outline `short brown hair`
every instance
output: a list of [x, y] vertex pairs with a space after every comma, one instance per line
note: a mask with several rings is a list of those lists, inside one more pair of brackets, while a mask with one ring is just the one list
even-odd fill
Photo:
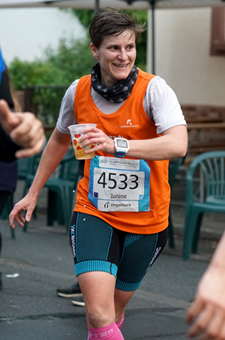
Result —
[[132, 18], [123, 12], [116, 10], [112, 8], [105, 8], [98, 11], [92, 20], [89, 27], [89, 32], [91, 41], [95, 47], [99, 48], [105, 36], [112, 35], [119, 35], [127, 29], [134, 32], [136, 41], [138, 37], [146, 28], [146, 24], [140, 24], [137, 18], [134, 13]]

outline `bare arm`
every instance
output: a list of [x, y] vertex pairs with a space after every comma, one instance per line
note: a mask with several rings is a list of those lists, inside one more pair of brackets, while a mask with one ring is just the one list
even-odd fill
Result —
[[138, 141], [134, 140], [129, 141], [130, 146], [130, 150], [128, 151], [127, 156], [137, 158], [141, 158], [149, 160], [160, 160], [176, 158], [185, 156], [187, 151], [187, 129], [185, 125], [180, 125], [169, 129], [164, 132], [161, 137], [148, 140], [142, 140]]
[[[23, 227], [25, 221], [30, 221], [33, 211], [35, 207], [38, 196], [42, 188], [54, 171], [61, 161], [65, 154], [67, 150], [70, 143], [71, 139], [70, 135], [63, 134], [59, 132], [56, 127], [44, 151], [32, 185], [29, 190], [28, 194], [14, 206], [9, 218], [10, 224], [12, 228], [15, 228], [14, 219], [16, 220], [19, 225]], [[23, 210], [27, 211], [25, 218], [24, 219], [21, 213]]]
[[210, 339], [225, 340], [225, 260], [225, 232], [219, 243], [208, 268], [199, 283], [195, 299], [188, 311], [186, 319], [188, 323], [193, 324], [188, 333], [189, 337], [204, 336], [204, 339]]
[[[130, 157], [149, 160], [160, 160], [176, 158], [185, 156], [187, 151], [187, 146], [188, 140], [187, 133], [187, 129], [185, 125], [179, 125], [169, 129], [164, 132], [161, 137], [147, 140], [130, 140], [129, 143], [130, 148], [126, 155]], [[102, 150], [110, 154], [115, 154], [115, 149], [113, 140], [107, 136], [100, 130], [96, 128], [89, 128], [85, 130], [86, 134], [80, 137], [80, 141], [83, 142], [82, 146], [84, 147], [91, 143], [97, 144], [96, 147], [90, 150], [86, 151], [86, 153], [90, 153], [94, 151]]]

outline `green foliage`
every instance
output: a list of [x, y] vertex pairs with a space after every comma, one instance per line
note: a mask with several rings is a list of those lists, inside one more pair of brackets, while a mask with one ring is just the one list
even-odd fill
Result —
[[32, 85], [55, 84], [62, 84], [63, 80], [62, 74], [59, 69], [56, 68], [48, 62], [44, 62], [40, 60], [38, 60], [31, 62], [23, 62], [16, 58], [15, 58], [10, 65], [9, 68], [13, 85], [15, 90], [23, 90], [27, 87]]
[[[61, 39], [56, 51], [49, 47], [44, 51], [44, 60], [36, 60], [32, 62], [23, 62], [15, 58], [9, 67], [9, 69], [11, 74], [13, 85], [16, 90], [22, 90], [31, 85], [68, 85], [75, 79], [89, 73], [93, 65], [93, 59], [89, 49], [90, 39], [88, 38], [81, 42], [73, 39], [69, 40]], [[137, 54], [136, 65], [143, 69], [146, 69], [146, 53], [147, 33], [145, 30], [139, 38], [137, 45]], [[72, 11], [79, 19], [83, 25], [87, 28], [94, 14], [93, 10], [85, 10], [77, 9]], [[132, 16], [134, 13], [142, 23], [147, 21], [147, 11], [140, 10], [135, 12], [130, 10], [127, 13]]]
[[[11, 75], [13, 86], [15, 90], [22, 90], [30, 88], [30, 101], [32, 105], [30, 109], [42, 120], [44, 126], [55, 125], [56, 123], [61, 102], [66, 89], [74, 80], [79, 78], [84, 75], [89, 74], [93, 65], [93, 58], [90, 52], [90, 41], [88, 37], [82, 41], [61, 39], [58, 46], [57, 50], [53, 50], [50, 46], [43, 53], [43, 60], [36, 59], [32, 62], [21, 61], [16, 57], [9, 66], [9, 70]], [[146, 65], [146, 50], [147, 34], [145, 30], [139, 38], [137, 45], [137, 54], [136, 65], [145, 71]], [[90, 10], [85, 10], [77, 9], [72, 11], [79, 19], [85, 28], [87, 29], [94, 15], [94, 11]], [[135, 14], [142, 23], [147, 21], [147, 11], [135, 11]], [[134, 11], [125, 11], [132, 16]]]
[[84, 40], [83, 42], [74, 40], [67, 41], [69, 40], [61, 39], [58, 50], [56, 52], [49, 48], [46, 50], [46, 54], [47, 60], [53, 67], [60, 70], [63, 74], [64, 80], [62, 84], [67, 84], [84, 75], [89, 74], [93, 65], [93, 59], [92, 55], [90, 51], [90, 43], [89, 39]]
[[83, 42], [75, 40], [66, 41], [65, 39], [61, 39], [57, 50], [56, 51], [49, 47], [44, 52], [45, 60], [36, 60], [32, 62], [23, 62], [16, 58], [12, 62], [9, 67], [10, 72], [13, 84], [15, 90], [22, 90], [31, 85], [68, 85], [76, 79], [90, 72], [93, 65], [93, 58], [90, 52], [89, 45], [90, 43], [88, 39]]
[[17, 90], [23, 90], [28, 88], [30, 97], [29, 100], [32, 104], [29, 109], [35, 112], [36, 116], [41, 120], [44, 126], [52, 126], [56, 124], [62, 98], [68, 86], [75, 80], [89, 73], [93, 65], [93, 59], [89, 47], [90, 43], [88, 39], [83, 42], [73, 40], [67, 41], [63, 38], [59, 43], [58, 49], [56, 51], [49, 47], [45, 51], [45, 60], [36, 60], [32, 62], [23, 62], [16, 58], [10, 65], [9, 68], [14, 89]]
[[86, 28], [88, 28], [90, 23], [94, 16], [94, 10], [77, 9], [72, 9], [72, 13], [78, 18], [82, 25]]
[[37, 86], [30, 88], [31, 99], [34, 109], [36, 115], [42, 122], [45, 127], [49, 126], [54, 127], [57, 121], [57, 120], [62, 99], [65, 93], [67, 86]]
[[146, 71], [147, 53], [147, 31], [144, 31], [139, 38], [136, 45], [137, 52], [136, 63], [135, 61], [136, 66], [140, 67], [143, 71]]

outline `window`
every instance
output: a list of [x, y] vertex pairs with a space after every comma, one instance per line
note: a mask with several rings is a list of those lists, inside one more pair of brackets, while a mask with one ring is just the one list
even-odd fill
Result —
[[210, 50], [211, 55], [224, 56], [225, 56], [225, 8], [219, 7], [221, 8], [213, 8], [212, 11], [212, 17], [211, 38], [211, 52]]

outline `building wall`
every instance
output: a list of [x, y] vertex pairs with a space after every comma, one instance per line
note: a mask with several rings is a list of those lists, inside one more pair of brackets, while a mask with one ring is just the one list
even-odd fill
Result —
[[156, 74], [164, 78], [177, 94], [179, 101], [183, 104], [225, 105], [225, 57], [210, 56], [211, 17], [211, 8], [199, 8], [196, 9], [156, 10], [155, 22], [156, 26]]

